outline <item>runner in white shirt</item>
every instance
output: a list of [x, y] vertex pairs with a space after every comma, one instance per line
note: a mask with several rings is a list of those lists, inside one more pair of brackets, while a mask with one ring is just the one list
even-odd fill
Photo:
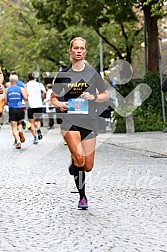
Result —
[[27, 89], [28, 93], [28, 107], [27, 112], [29, 121], [31, 124], [31, 131], [34, 137], [34, 142], [32, 143], [37, 144], [39, 139], [40, 141], [42, 138], [42, 134], [40, 128], [40, 118], [42, 114], [43, 101], [42, 103], [43, 98], [45, 98], [46, 94], [46, 90], [43, 84], [36, 81], [35, 76], [35, 74], [31, 72], [31, 73], [28, 74], [28, 80], [29, 80], [26, 84]]

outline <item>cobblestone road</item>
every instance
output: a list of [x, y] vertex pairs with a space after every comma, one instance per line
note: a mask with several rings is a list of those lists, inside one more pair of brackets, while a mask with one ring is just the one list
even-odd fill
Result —
[[[26, 140], [21, 150], [16, 150], [13, 145], [13, 140], [9, 126], [3, 126], [0, 132], [1, 171], [0, 182], [0, 252], [69, 252], [73, 251], [114, 252], [133, 252], [137, 251], [148, 252], [167, 252], [167, 158], [154, 158], [140, 151], [142, 135], [129, 146], [123, 143], [126, 136], [119, 134], [119, 142], [116, 133], [102, 143], [104, 135], [99, 135], [94, 169], [91, 173], [87, 174], [86, 189], [89, 202], [89, 209], [85, 211], [77, 209], [78, 199], [73, 179], [68, 173], [67, 168], [70, 158], [68, 147], [63, 145], [63, 141], [57, 129], [48, 132], [44, 129], [45, 136], [37, 146], [32, 144], [32, 137], [29, 131], [25, 133]], [[117, 141], [113, 144], [115, 137]]]

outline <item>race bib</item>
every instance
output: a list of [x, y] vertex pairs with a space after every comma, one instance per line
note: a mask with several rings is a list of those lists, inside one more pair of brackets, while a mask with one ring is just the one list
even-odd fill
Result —
[[68, 100], [68, 105], [69, 107], [67, 113], [74, 114], [88, 114], [88, 100], [81, 98], [72, 98]]

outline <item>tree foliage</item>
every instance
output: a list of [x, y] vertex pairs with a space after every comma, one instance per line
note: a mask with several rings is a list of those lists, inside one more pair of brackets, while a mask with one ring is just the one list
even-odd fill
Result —
[[[115, 53], [115, 58], [126, 59], [130, 64], [132, 61], [132, 51], [137, 43], [140, 43], [140, 38], [138, 41], [138, 36], [145, 22], [140, 27], [139, 17], [137, 14], [137, 8], [144, 12], [148, 37], [148, 71], [155, 71], [159, 69], [158, 58], [158, 29], [157, 24], [158, 18], [160, 18], [162, 14], [163, 0], [121, 0], [123, 1], [115, 0], [96, 0], [96, 2], [88, 0], [81, 1], [77, 0], [39, 0], [32, 0], [33, 5], [37, 10], [37, 17], [44, 23], [46, 23], [52, 27], [56, 27], [61, 32], [68, 28], [70, 26], [76, 26], [83, 24], [90, 28], [92, 27], [103, 39], [111, 48]], [[119, 35], [122, 40], [121, 44], [108, 37], [108, 34], [102, 33], [103, 29], [107, 25], [119, 26], [120, 33]]]
[[[66, 64], [70, 64], [68, 48], [69, 42], [72, 38], [79, 35], [85, 37], [88, 42], [88, 49], [87, 60], [98, 69], [99, 65], [99, 37], [100, 35], [103, 39], [104, 65], [107, 69], [114, 59], [124, 59], [131, 63], [140, 49], [143, 41], [143, 19], [141, 15], [142, 9], [149, 7], [148, 18], [151, 14], [155, 18], [155, 22], [148, 23], [147, 29], [150, 33], [148, 35], [148, 44], [152, 45], [148, 51], [151, 56], [148, 65], [152, 65], [150, 69], [157, 69], [155, 57], [157, 60], [157, 43], [153, 44], [156, 41], [157, 31], [152, 24], [156, 25], [157, 19], [162, 16], [162, 9], [163, 1], [147, 0], [149, 1], [125, 0], [124, 1], [112, 0], [82, 1], [74, 0], [1, 0], [0, 7], [0, 23], [1, 35], [0, 40], [1, 44], [0, 53], [0, 64], [3, 68], [5, 74], [8, 76], [11, 70], [15, 69], [19, 71], [20, 75], [26, 78], [27, 72], [40, 66], [41, 72], [46, 71], [57, 71], [60, 66], [60, 61]], [[154, 41], [152, 35], [151, 31], [154, 33]]]
[[[55, 27], [61, 32], [65, 30], [70, 26], [74, 26], [75, 27], [84, 25], [96, 31], [98, 35], [102, 37], [106, 44], [111, 48], [110, 50], [114, 51], [113, 55], [115, 59], [119, 58], [124, 59], [131, 62], [132, 54], [132, 50], [134, 46], [134, 40], [137, 44], [136, 36], [140, 33], [142, 27], [134, 24], [137, 22], [137, 17], [135, 13], [129, 4], [129, 1], [126, 1], [122, 6], [122, 3], [118, 1], [109, 3], [109, 1], [98, 0], [95, 5], [94, 1], [83, 1], [81, 2], [77, 0], [59, 0], [53, 1], [49, 0], [43, 1], [37, 0], [33, 0], [33, 5], [37, 10], [37, 18], [39, 18], [41, 23], [47, 23], [48, 26]], [[107, 26], [115, 27], [113, 37], [113, 39], [104, 32], [107, 30]], [[109, 35], [112, 33], [109, 31]], [[124, 42], [125, 46], [122, 46]]]
[[70, 27], [60, 33], [55, 27], [52, 27], [48, 24], [41, 24], [37, 19], [35, 10], [30, 0], [2, 0], [0, 4], [0, 24], [1, 34], [0, 41], [1, 45], [0, 52], [0, 66], [2, 66], [5, 77], [5, 81], [7, 81], [11, 70], [15, 69], [19, 72], [21, 77], [26, 81], [28, 71], [36, 70], [40, 68], [42, 76], [42, 72], [54, 72], [59, 70], [61, 64], [70, 64], [69, 52], [68, 51], [69, 42], [72, 36], [80, 34], [87, 38], [85, 39], [92, 38], [91, 44], [92, 46], [88, 53], [88, 60], [95, 66], [99, 64], [99, 48], [93, 45], [98, 45], [99, 41], [98, 35], [93, 31], [82, 25], [77, 27]]
[[[162, 130], [167, 126], [165, 122], [165, 125], [163, 121], [162, 106], [161, 99], [160, 76], [159, 72], [147, 72], [140, 81], [140, 83], [146, 83], [150, 87], [152, 91], [151, 94], [133, 113], [135, 128], [135, 132], [153, 131], [157, 131]], [[116, 133], [125, 133], [126, 131], [126, 118], [121, 116], [115, 112], [115, 118], [117, 121]], [[136, 88], [139, 83], [132, 82], [134, 83], [128, 83], [129, 87], [129, 90]], [[120, 90], [123, 92], [121, 92], [124, 97], [128, 94], [126, 89], [125, 88]], [[165, 112], [167, 108], [167, 104], [165, 104]]]
[[12, 0], [4, 1], [1, 5], [3, 12], [0, 16], [0, 28], [2, 32], [0, 39], [1, 43], [0, 54], [0, 63], [6, 76], [6, 82], [8, 77], [11, 70], [16, 69], [26, 81], [28, 71], [35, 70], [40, 67], [41, 68], [41, 72], [46, 71], [54, 71], [56, 63], [60, 68], [59, 60], [61, 59], [59, 51], [59, 41], [54, 38], [58, 36], [58, 31], [54, 29], [50, 30], [46, 29], [45, 25], [39, 25], [36, 18], [34, 9], [29, 0], [19, 1], [10, 1]]

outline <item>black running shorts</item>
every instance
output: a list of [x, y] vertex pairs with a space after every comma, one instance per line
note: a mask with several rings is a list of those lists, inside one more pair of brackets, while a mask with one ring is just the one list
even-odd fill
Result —
[[95, 131], [87, 129], [74, 125], [73, 124], [69, 130], [70, 131], [78, 131], [80, 132], [81, 140], [91, 139], [96, 137], [97, 135], [97, 133]]
[[24, 108], [9, 108], [9, 122], [12, 121], [16, 121], [17, 122], [23, 120], [25, 115]]
[[[37, 118], [41, 118], [42, 112], [42, 107], [38, 108], [28, 108], [27, 112], [28, 118], [29, 119], [34, 119], [36, 117]], [[34, 115], [35, 114], [37, 115]]]
[[81, 140], [86, 139], [90, 139], [95, 138], [98, 134], [97, 124], [97, 120], [95, 119], [84, 119], [84, 117], [80, 117], [74, 116], [76, 117], [71, 117], [67, 115], [66, 115], [62, 117], [61, 129], [67, 131], [78, 131], [80, 132]]

